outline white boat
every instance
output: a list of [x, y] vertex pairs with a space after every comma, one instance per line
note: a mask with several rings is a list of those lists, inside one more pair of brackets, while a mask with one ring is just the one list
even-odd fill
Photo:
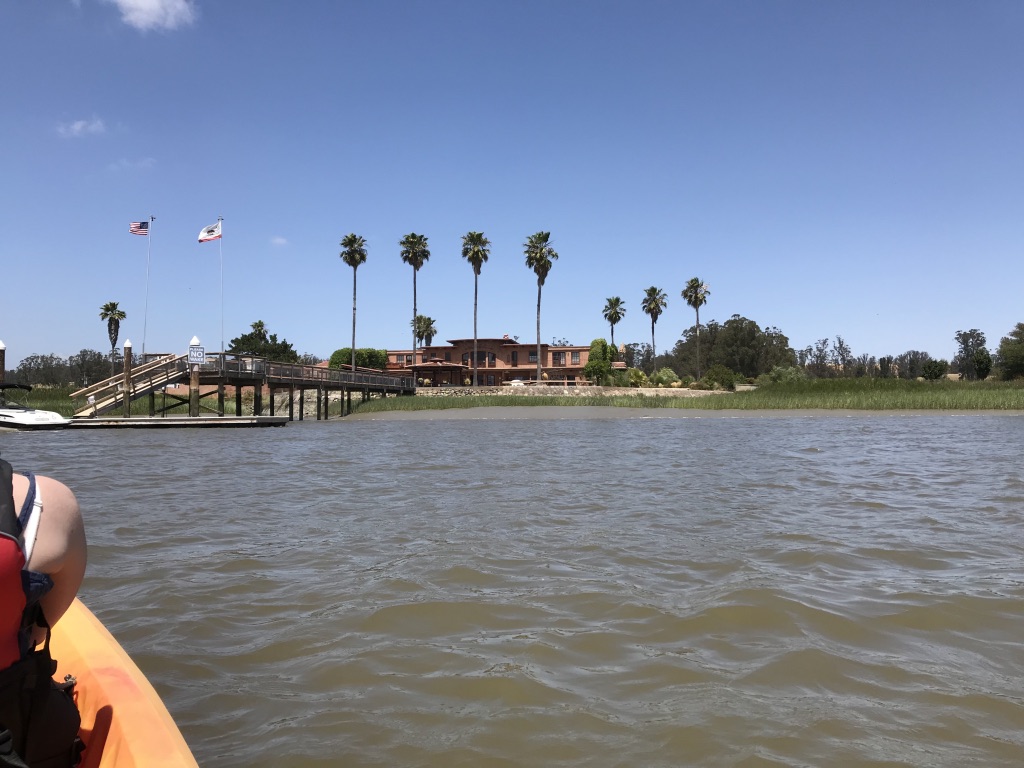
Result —
[[11, 399], [12, 393], [16, 391], [28, 392], [32, 390], [31, 386], [22, 384], [10, 383], [0, 383], [0, 431], [9, 430], [34, 430], [63, 428], [69, 424], [70, 420], [55, 412], [35, 409]]

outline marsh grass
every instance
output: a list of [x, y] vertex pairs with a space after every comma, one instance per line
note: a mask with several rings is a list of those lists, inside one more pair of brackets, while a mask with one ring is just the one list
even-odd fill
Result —
[[699, 410], [782, 410], [795, 409], [883, 411], [890, 410], [1001, 411], [1024, 410], [1024, 385], [1017, 382], [972, 382], [944, 381], [932, 382], [866, 378], [858, 379], [811, 380], [803, 382], [765, 386], [751, 391], [696, 397], [681, 397], [636, 395], [544, 396], [496, 395], [454, 397], [398, 397], [361, 403], [354, 409], [357, 413], [513, 406], [570, 406], [583, 407], [606, 406], [634, 408], [669, 408]]
[[39, 410], [52, 411], [69, 418], [74, 412], [74, 404], [70, 396], [76, 388], [68, 387], [49, 387], [35, 386], [31, 392], [15, 391], [10, 394], [11, 401]]
[[[975, 382], [945, 381], [933, 382], [862, 378], [818, 380], [763, 386], [751, 391], [695, 397], [677, 397], [639, 394], [631, 395], [549, 396], [545, 395], [492, 395], [449, 397], [392, 397], [361, 402], [353, 401], [354, 413], [365, 413], [483, 407], [606, 406], [629, 408], [669, 408], [699, 410], [780, 410], [795, 409], [884, 411], [889, 410], [1000, 411], [1024, 411], [1024, 382]], [[31, 407], [71, 416], [76, 408], [70, 397], [73, 388], [35, 388], [29, 393], [16, 393], [19, 401]], [[143, 398], [132, 403], [131, 414], [138, 416], [148, 415], [148, 402]], [[188, 412], [187, 404], [180, 404], [168, 414], [183, 414]], [[213, 398], [203, 398], [203, 405], [215, 410], [218, 402]], [[252, 399], [243, 397], [243, 412], [251, 413]], [[232, 400], [224, 404], [228, 414], [235, 413]], [[334, 402], [331, 414], [340, 406]], [[164, 405], [158, 395], [158, 407]]]

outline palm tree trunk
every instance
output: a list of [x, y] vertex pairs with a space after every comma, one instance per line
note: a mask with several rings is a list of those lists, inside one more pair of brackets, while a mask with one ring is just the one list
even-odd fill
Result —
[[654, 367], [654, 360], [656, 356], [655, 339], [655, 321], [656, 320], [652, 319], [652, 371]]
[[[416, 365], [416, 342], [417, 338], [416, 333], [417, 302], [416, 285], [416, 270], [414, 267], [413, 290], [413, 343], [412, 364]], [[415, 375], [414, 377], [414, 384], [415, 382]]]
[[353, 267], [353, 298], [352, 321], [351, 365], [351, 369], [354, 373], [356, 369], [356, 311], [356, 267]]
[[696, 316], [696, 342], [697, 356], [697, 375], [698, 381], [701, 377], [701, 369], [700, 346], [700, 339], [699, 330], [700, 326], [699, 319], [699, 307], [695, 308]]
[[539, 386], [542, 378], [541, 338], [540, 331], [541, 307], [541, 296], [542, 286], [538, 282], [538, 290], [537, 313], [536, 323], [537, 329], [537, 370], [536, 381]]
[[473, 363], [473, 380], [472, 384], [474, 387], [478, 386], [478, 374], [477, 370], [478, 350], [477, 312], [478, 304], [478, 277], [474, 273], [474, 328]]
[[611, 343], [613, 348], [615, 347], [614, 338], [614, 323], [610, 323], [611, 333]]

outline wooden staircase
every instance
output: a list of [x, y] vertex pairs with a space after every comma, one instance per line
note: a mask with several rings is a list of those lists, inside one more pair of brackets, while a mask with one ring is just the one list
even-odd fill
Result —
[[127, 397], [130, 402], [166, 386], [180, 382], [188, 378], [187, 354], [166, 356], [132, 369], [126, 393], [123, 373], [99, 382], [72, 393], [71, 398], [86, 398], [86, 404], [75, 412], [74, 418], [85, 418], [105, 413], [123, 405]]

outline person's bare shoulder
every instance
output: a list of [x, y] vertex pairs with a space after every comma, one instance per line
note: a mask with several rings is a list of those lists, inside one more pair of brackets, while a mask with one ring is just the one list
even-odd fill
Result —
[[[87, 558], [87, 547], [83, 520], [77, 499], [66, 485], [50, 477], [36, 475], [37, 491], [43, 505], [37, 534], [28, 565], [29, 569], [50, 575], [55, 586], [42, 600], [44, 612], [51, 624], [57, 621], [72, 602], [84, 577]], [[27, 478], [16, 475], [14, 479], [15, 508], [20, 510], [28, 490]]]

